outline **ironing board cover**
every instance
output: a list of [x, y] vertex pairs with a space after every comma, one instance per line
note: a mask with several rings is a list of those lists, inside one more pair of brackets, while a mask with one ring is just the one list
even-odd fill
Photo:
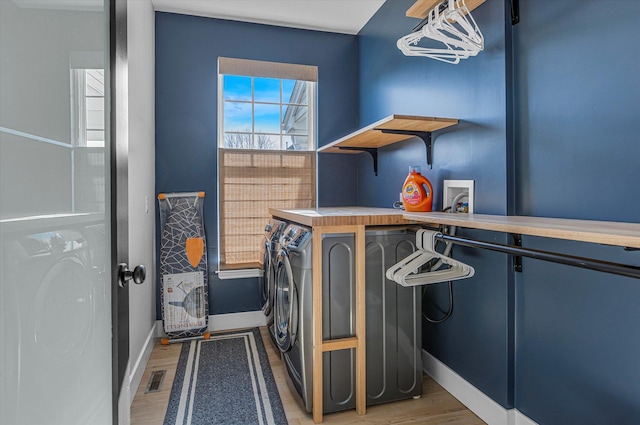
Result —
[[203, 217], [203, 208], [204, 192], [193, 194], [172, 194], [168, 196], [163, 194], [158, 196], [160, 216], [161, 238], [160, 251], [161, 299], [162, 318], [164, 331], [169, 338], [186, 338], [203, 335], [208, 330], [208, 290], [207, 253]]

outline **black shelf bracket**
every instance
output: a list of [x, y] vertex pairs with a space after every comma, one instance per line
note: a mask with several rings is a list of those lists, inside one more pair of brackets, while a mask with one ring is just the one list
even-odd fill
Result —
[[[523, 272], [522, 256], [516, 255], [515, 254], [513, 258], [514, 264], [514, 271], [517, 272]], [[511, 234], [511, 235], [513, 242], [513, 246], [520, 247], [522, 247], [522, 235], [520, 234]]]
[[432, 134], [431, 132], [417, 131], [406, 130], [384, 129], [375, 129], [383, 132], [381, 133], [408, 135], [418, 137], [423, 140], [425, 144], [427, 156], [427, 163], [431, 169], [432, 168], [433, 160], [432, 156], [433, 154], [433, 147]]
[[378, 174], [378, 149], [376, 148], [355, 147], [339, 146], [337, 147], [341, 150], [359, 151], [364, 152], [365, 152], [371, 155], [373, 162], [374, 173], [376, 177]]
[[512, 25], [517, 25], [520, 21], [520, 19], [519, 0], [512, 0], [510, 1], [511, 11], [511, 17]]

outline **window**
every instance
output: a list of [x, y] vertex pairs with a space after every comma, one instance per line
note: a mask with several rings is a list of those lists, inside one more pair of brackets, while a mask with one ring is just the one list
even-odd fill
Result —
[[314, 208], [316, 197], [315, 124], [315, 94], [318, 68], [310, 66], [225, 58], [219, 58], [218, 176], [219, 232], [219, 265], [221, 270], [260, 268], [262, 259], [260, 249], [263, 230], [269, 216], [268, 208]]
[[104, 98], [104, 69], [72, 69], [72, 96], [73, 106], [72, 115], [74, 122], [72, 128], [72, 133], [75, 140], [75, 146], [82, 147], [105, 147], [105, 130], [104, 125], [105, 121]]
[[105, 142], [106, 138], [105, 119], [105, 77], [103, 52], [71, 52], [70, 59], [71, 122], [73, 174], [72, 184], [73, 188], [72, 203], [73, 210], [79, 212], [104, 212], [105, 208], [106, 185], [104, 168], [105, 164]]
[[271, 78], [224, 75], [222, 84], [224, 96], [223, 116], [224, 137], [220, 141], [223, 148], [271, 150], [313, 150], [314, 146], [309, 143], [309, 92], [313, 90], [313, 84], [305, 81]]
[[315, 89], [317, 77], [317, 68], [309, 66], [224, 58], [219, 58], [219, 96], [221, 96], [219, 125], [220, 131], [219, 146], [223, 148], [270, 150], [294, 150], [313, 151], [315, 147], [314, 133], [315, 113]]

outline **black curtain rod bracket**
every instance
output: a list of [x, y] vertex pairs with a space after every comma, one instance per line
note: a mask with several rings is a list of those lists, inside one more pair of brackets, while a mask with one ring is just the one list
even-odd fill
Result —
[[[513, 258], [514, 264], [513, 262], [515, 272], [519, 272], [521, 273], [523, 271], [522, 258], [521, 256], [517, 255], [516, 254]], [[522, 247], [522, 235], [520, 234], [511, 234], [511, 236], [513, 240], [513, 245], [520, 248]]]

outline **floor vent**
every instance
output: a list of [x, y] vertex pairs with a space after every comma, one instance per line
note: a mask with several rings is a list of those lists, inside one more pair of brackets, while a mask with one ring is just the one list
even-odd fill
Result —
[[152, 371], [145, 393], [152, 393], [161, 391], [163, 382], [166, 374], [166, 370], [161, 370], [157, 371]]

